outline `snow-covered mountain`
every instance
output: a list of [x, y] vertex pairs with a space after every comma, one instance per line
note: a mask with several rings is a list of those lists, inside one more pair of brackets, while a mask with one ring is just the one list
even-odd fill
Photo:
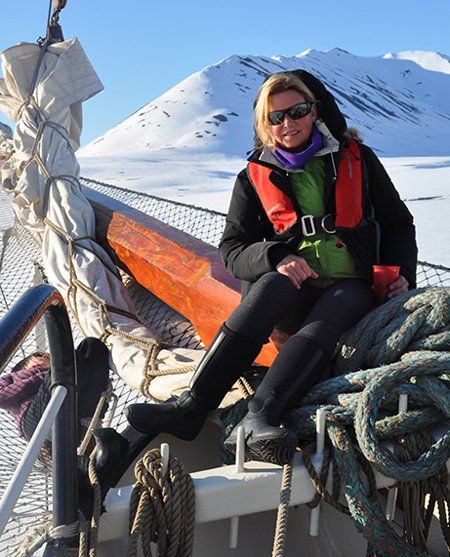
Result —
[[308, 50], [292, 57], [231, 56], [192, 75], [141, 109], [81, 150], [81, 157], [113, 156], [146, 158], [153, 156], [156, 152], [169, 154], [175, 150], [178, 156], [197, 153], [220, 153], [226, 156], [243, 156], [252, 146], [252, 104], [259, 85], [268, 74], [278, 71], [303, 68], [318, 76], [334, 94], [349, 124], [361, 130], [366, 143], [373, 147], [381, 156], [440, 156], [450, 154], [450, 59], [444, 55], [419, 51], [390, 54], [380, 57], [360, 57], [337, 48], [326, 52]]
[[395, 54], [391, 53], [386, 54], [383, 58], [390, 59], [394, 58], [396, 59], [409, 60], [414, 62], [425, 69], [445, 73], [450, 75], [450, 57], [440, 53], [425, 51], [404, 51]]

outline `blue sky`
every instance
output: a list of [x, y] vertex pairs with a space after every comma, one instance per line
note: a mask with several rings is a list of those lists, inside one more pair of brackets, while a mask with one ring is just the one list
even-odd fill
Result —
[[[86, 143], [105, 132], [143, 105], [152, 100], [189, 75], [209, 64], [214, 63], [232, 54], [295, 55], [308, 48], [323, 50], [339, 47], [358, 55], [373, 56], [405, 50], [431, 50], [450, 55], [450, 0], [434, 0], [430, 2], [415, 0], [380, 0], [366, 4], [359, 0], [323, 0], [319, 3], [283, 0], [276, 4], [273, 0], [229, 0], [225, 4], [210, 0], [170, 1], [69, 0], [60, 18], [66, 39], [75, 35], [79, 38], [105, 86], [106, 90], [85, 104], [85, 120], [82, 144]], [[1, 0], [0, 51], [22, 40], [31, 42], [44, 33], [48, 7], [48, 0]]]

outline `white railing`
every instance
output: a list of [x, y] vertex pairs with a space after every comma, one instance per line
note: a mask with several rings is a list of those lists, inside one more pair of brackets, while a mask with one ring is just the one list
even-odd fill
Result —
[[35, 462], [44, 443], [52, 427], [63, 402], [67, 394], [67, 389], [63, 386], [57, 386], [54, 391], [51, 398], [21, 459], [6, 489], [0, 502], [0, 536], [1, 536], [11, 515]]

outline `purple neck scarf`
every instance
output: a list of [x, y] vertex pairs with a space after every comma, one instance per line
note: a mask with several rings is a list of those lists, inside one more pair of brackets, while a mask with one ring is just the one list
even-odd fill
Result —
[[324, 143], [322, 134], [319, 131], [316, 126], [314, 126], [311, 134], [309, 147], [300, 152], [296, 153], [287, 151], [279, 147], [273, 150], [273, 154], [280, 163], [287, 169], [302, 169], [318, 151], [323, 148]]

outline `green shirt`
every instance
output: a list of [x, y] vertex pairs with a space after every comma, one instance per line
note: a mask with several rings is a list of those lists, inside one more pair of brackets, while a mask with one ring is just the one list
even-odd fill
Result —
[[[319, 275], [320, 279], [309, 279], [310, 284], [319, 287], [327, 287], [333, 280], [343, 278], [353, 278], [359, 276], [354, 260], [347, 248], [336, 234], [328, 234], [323, 232], [303, 239], [298, 247], [298, 254], [305, 259], [310, 267]], [[294, 195], [304, 215], [312, 215], [317, 218], [325, 215], [325, 209], [323, 195], [325, 176], [325, 165], [322, 157], [313, 157], [305, 166], [305, 171], [292, 173], [291, 178]]]

